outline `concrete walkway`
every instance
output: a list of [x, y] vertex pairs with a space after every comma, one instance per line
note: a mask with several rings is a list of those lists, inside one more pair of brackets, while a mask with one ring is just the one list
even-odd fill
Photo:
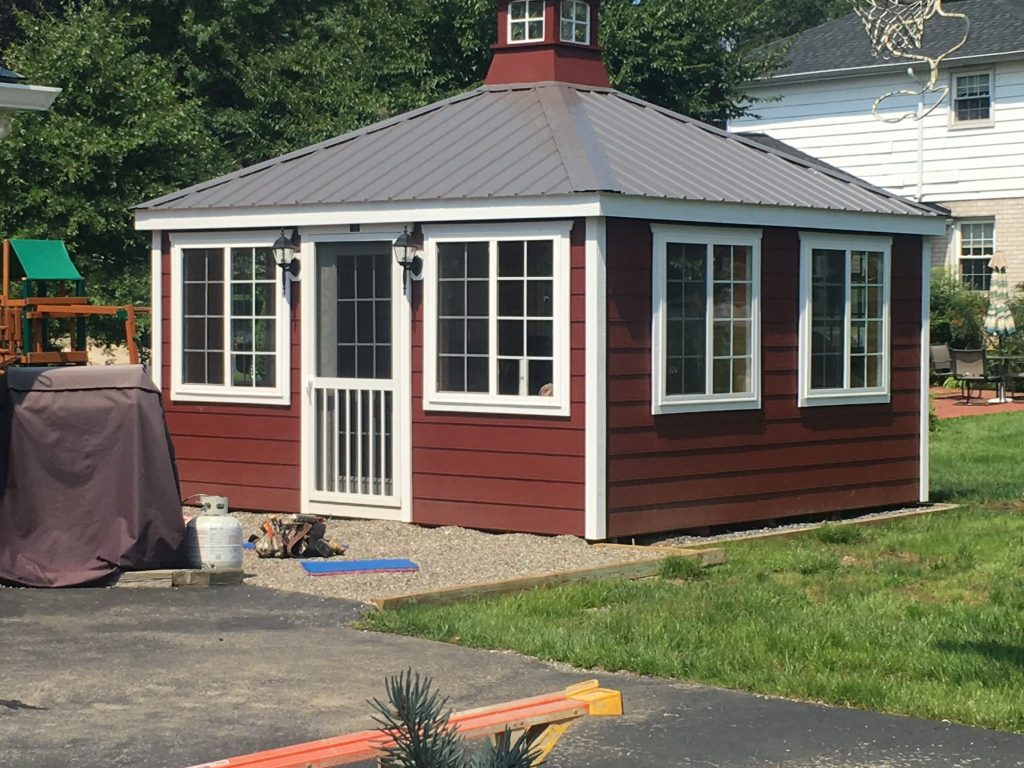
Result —
[[[241, 587], [202, 590], [0, 590], [0, 765], [15, 768], [182, 768], [204, 761], [372, 727], [367, 699], [383, 695], [383, 676], [411, 667], [429, 674], [459, 709], [555, 690], [592, 675], [511, 655], [362, 632], [343, 626], [360, 614], [357, 604]], [[934, 722], [811, 705], [627, 675], [600, 674], [603, 685], [622, 689], [627, 710], [625, 717], [575, 724], [548, 762], [551, 768], [632, 768], [640, 766], [697, 766], [701, 768], [936, 768], [968, 766], [1007, 768], [1024, 766], [1024, 737]]]

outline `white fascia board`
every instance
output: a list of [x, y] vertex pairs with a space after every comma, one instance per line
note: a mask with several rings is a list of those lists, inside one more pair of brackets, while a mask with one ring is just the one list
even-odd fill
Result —
[[181, 210], [136, 210], [135, 225], [137, 230], [172, 230], [263, 228], [387, 224], [397, 221], [413, 221], [421, 224], [431, 222], [512, 220], [586, 217], [600, 215], [600, 198], [595, 194], [477, 200], [422, 201], [333, 205], [268, 207], [237, 209]]
[[366, 204], [195, 210], [136, 210], [136, 229], [176, 231], [199, 230], [227, 230], [263, 228], [391, 224], [397, 221], [413, 221], [418, 223], [609, 217], [747, 226], [878, 232], [919, 235], [939, 235], [945, 232], [945, 219], [940, 216], [904, 214], [884, 214], [710, 201], [690, 201], [601, 193], [487, 200], [422, 201]]
[[702, 201], [687, 201], [604, 195], [602, 199], [602, 211], [605, 216], [640, 219], [760, 227], [783, 227], [832, 231], [878, 232], [890, 234], [939, 235], [945, 232], [945, 217], [925, 215], [870, 213], [825, 209], [812, 209], [754, 204]]
[[51, 87], [6, 83], [0, 83], [0, 110], [21, 111], [44, 111], [49, 109], [56, 97], [63, 89]]

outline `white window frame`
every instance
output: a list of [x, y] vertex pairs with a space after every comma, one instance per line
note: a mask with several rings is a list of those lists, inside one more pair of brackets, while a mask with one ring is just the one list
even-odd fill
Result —
[[[986, 293], [988, 289], [976, 289], [964, 282], [961, 264], [965, 260], [983, 259], [985, 256], [963, 256], [963, 231], [964, 225], [986, 224], [992, 224], [992, 255], [986, 258], [991, 259], [996, 251], [996, 242], [997, 238], [995, 217], [980, 217], [959, 219], [955, 223], [955, 263], [956, 276], [967, 289], [977, 293]], [[989, 283], [991, 280], [991, 273], [989, 273]]]
[[275, 348], [275, 388], [266, 388], [247, 386], [196, 384], [183, 382], [183, 250], [198, 249], [220, 249], [224, 251], [225, 330], [225, 371], [230, 371], [230, 248], [269, 247], [275, 240], [277, 232], [247, 232], [201, 233], [171, 233], [171, 270], [170, 310], [171, 376], [170, 389], [172, 401], [267, 405], [290, 405], [290, 383], [291, 359], [290, 334], [290, 290], [282, 287], [280, 275], [275, 272], [278, 289]]
[[[887, 403], [891, 400], [890, 388], [891, 376], [891, 260], [892, 238], [866, 235], [801, 232], [799, 348], [799, 383], [798, 406], [805, 407]], [[844, 387], [811, 390], [811, 368], [812, 334], [811, 288], [812, 252], [815, 248], [846, 251], [845, 280]], [[852, 251], [883, 252], [883, 281], [882, 383], [879, 387], [849, 388], [850, 368], [851, 316], [850, 255]]]
[[[949, 107], [949, 127], [953, 129], [963, 129], [981, 127], [989, 127], [994, 125], [995, 109], [995, 75], [992, 69], [954, 71], [950, 76]], [[956, 97], [959, 78], [974, 76], [987, 74], [989, 83], [989, 116], [985, 119], [962, 120], [957, 118]]]
[[[559, 0], [559, 33], [561, 42], [567, 42], [578, 45], [590, 45], [591, 41], [591, 8], [589, 3], [582, 0]], [[583, 5], [586, 9], [586, 19], [582, 22], [578, 22], [575, 17], [575, 11], [577, 5]], [[569, 38], [562, 36], [562, 23], [569, 21], [572, 25], [573, 35]], [[575, 31], [579, 26], [583, 26], [586, 31], [586, 39], [582, 42], [575, 40]], [[568, 19], [564, 17], [563, 13], [564, 7], [568, 4], [573, 11], [573, 17]]]
[[[423, 315], [424, 331], [423, 364], [423, 406], [425, 411], [445, 411], [566, 417], [570, 415], [570, 239], [571, 221], [514, 224], [431, 226], [423, 227], [424, 245]], [[498, 319], [497, 243], [501, 240], [553, 240], [553, 395], [549, 397], [496, 395]], [[438, 244], [447, 242], [490, 242], [490, 266], [488, 274], [489, 290], [489, 380], [492, 391], [487, 393], [462, 393], [437, 391]]]
[[[652, 268], [652, 409], [653, 415], [687, 412], [760, 409], [761, 405], [761, 313], [760, 308], [762, 231], [757, 229], [702, 228], [652, 224], [653, 245]], [[667, 366], [665, 340], [667, 336], [666, 279], [667, 246], [671, 243], [702, 244], [711, 247], [715, 245], [751, 247], [751, 391], [747, 393], [714, 393], [712, 385], [713, 367], [713, 318], [714, 304], [712, 297], [713, 270], [708, 270], [708, 298], [706, 309], [706, 360], [707, 392], [702, 394], [670, 395], [666, 393], [665, 376]]]
[[[507, 14], [508, 23], [507, 30], [507, 40], [509, 44], [524, 44], [542, 42], [546, 39], [546, 0], [511, 0], [508, 5]], [[524, 38], [521, 40], [514, 40], [512, 34], [513, 23], [512, 10], [512, 6], [518, 3], [525, 5], [527, 15], [514, 23], [524, 24]], [[539, 20], [541, 23], [541, 33], [540, 37], [529, 37], [529, 27], [531, 21], [538, 21], [538, 18], [529, 16], [529, 6], [531, 2], [538, 2], [542, 2], [542, 11]]]

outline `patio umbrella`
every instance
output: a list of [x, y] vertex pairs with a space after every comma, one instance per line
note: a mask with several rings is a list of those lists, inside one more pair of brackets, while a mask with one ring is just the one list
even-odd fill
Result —
[[[990, 260], [989, 265], [993, 271], [989, 293], [989, 307], [985, 317], [983, 328], [986, 334], [997, 337], [997, 350], [1001, 356], [1003, 349], [1003, 343], [1006, 337], [1016, 332], [1016, 326], [1009, 305], [1009, 285], [1006, 272], [1007, 264], [1001, 253], [997, 252]], [[992, 402], [1006, 402], [1004, 381], [998, 397]], [[1003, 373], [1005, 377], [1006, 360], [1002, 360]]]
[[985, 333], [999, 337], [1000, 343], [1005, 336], [1015, 333], [1016, 329], [1013, 317], [1009, 307], [1009, 285], [1006, 270], [1006, 260], [998, 251], [990, 260], [989, 265], [993, 271], [989, 293], [989, 306], [983, 326]]

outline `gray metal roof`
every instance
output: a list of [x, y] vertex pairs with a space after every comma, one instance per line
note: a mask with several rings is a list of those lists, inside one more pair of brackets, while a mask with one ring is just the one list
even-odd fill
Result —
[[483, 87], [374, 125], [144, 203], [138, 209], [184, 211], [379, 202], [511, 198], [603, 192], [650, 198], [741, 203], [875, 213], [934, 215], [934, 211], [838, 171], [718, 129], [614, 90], [558, 83]]
[[[773, 76], [787, 76], [893, 64], [895, 60], [887, 61], [873, 56], [870, 39], [859, 17], [852, 13], [803, 32], [794, 38], [780, 68]], [[948, 12], [966, 14], [969, 20], [969, 35], [965, 45], [950, 57], [949, 61], [970, 57], [1001, 55], [1024, 50], [1024, 0], [946, 0], [942, 5]], [[963, 20], [936, 16], [926, 23], [922, 52], [933, 55], [949, 49], [963, 36]], [[909, 63], [904, 59], [901, 67]]]

